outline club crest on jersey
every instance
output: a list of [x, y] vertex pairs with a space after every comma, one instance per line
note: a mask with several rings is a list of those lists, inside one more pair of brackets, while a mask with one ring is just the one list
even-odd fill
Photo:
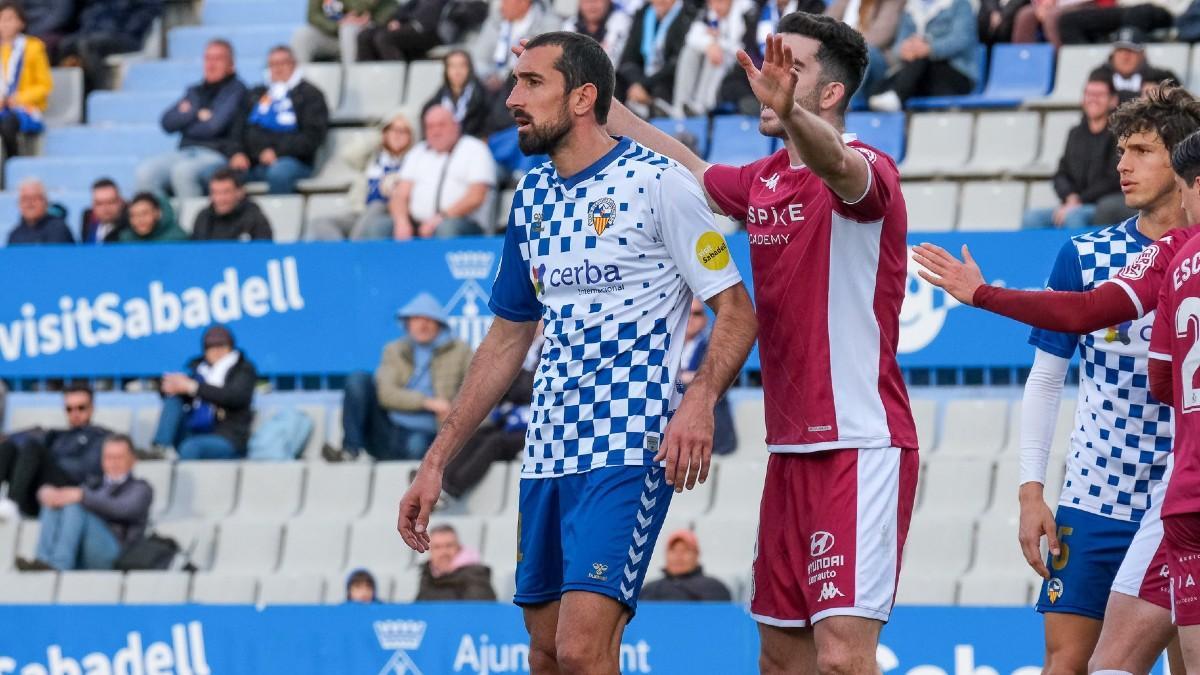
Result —
[[616, 204], [614, 200], [607, 197], [594, 202], [589, 205], [588, 213], [589, 219], [597, 235], [603, 235], [606, 230], [611, 226], [615, 217], [616, 209]]
[[1121, 276], [1136, 280], [1141, 279], [1144, 275], [1152, 266], [1160, 250], [1158, 246], [1152, 244], [1143, 250], [1138, 257], [1121, 271]]
[[1064, 587], [1063, 583], [1060, 578], [1055, 577], [1050, 579], [1047, 586], [1047, 595], [1051, 604], [1054, 604], [1063, 595]]

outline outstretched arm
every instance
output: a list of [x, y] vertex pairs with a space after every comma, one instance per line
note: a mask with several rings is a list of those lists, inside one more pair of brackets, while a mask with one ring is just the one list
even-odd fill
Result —
[[925, 243], [913, 248], [914, 260], [925, 269], [918, 272], [922, 279], [944, 290], [964, 304], [981, 308], [1038, 328], [1070, 333], [1087, 333], [1139, 317], [1139, 312], [1128, 294], [1118, 284], [1106, 283], [1086, 292], [1028, 291], [1002, 288], [986, 284], [979, 268], [964, 244], [962, 251], [964, 260], [960, 261], [939, 246]]
[[[610, 134], [629, 137], [638, 143], [678, 162], [692, 174], [700, 185], [704, 186], [704, 174], [711, 165], [693, 152], [682, 142], [637, 116], [614, 97], [610, 111], [606, 127]], [[714, 213], [721, 214], [721, 210], [705, 191], [709, 207]]]

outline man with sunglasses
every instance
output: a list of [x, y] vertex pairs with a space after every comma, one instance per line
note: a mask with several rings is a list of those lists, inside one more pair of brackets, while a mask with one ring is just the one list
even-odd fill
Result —
[[72, 384], [64, 392], [64, 407], [68, 429], [47, 430], [37, 427], [12, 434], [0, 442], [0, 485], [7, 485], [6, 499], [0, 500], [0, 520], [13, 519], [20, 513], [35, 518], [41, 509], [36, 495], [41, 486], [75, 487], [102, 476], [101, 453], [104, 438], [112, 432], [92, 423], [94, 404], [93, 392], [87, 385]]

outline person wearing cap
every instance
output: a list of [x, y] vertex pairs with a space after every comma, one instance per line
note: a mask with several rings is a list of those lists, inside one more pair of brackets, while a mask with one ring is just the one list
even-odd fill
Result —
[[1148, 63], [1145, 52], [1145, 36], [1139, 29], [1127, 27], [1119, 31], [1113, 44], [1113, 50], [1107, 62], [1094, 70], [1090, 77], [1098, 76], [1111, 78], [1120, 103], [1135, 99], [1141, 96], [1147, 86], [1157, 85], [1169, 80], [1180, 83], [1178, 76], [1169, 70], [1155, 67]]
[[343, 447], [339, 450], [327, 445], [322, 451], [328, 461], [351, 461], [360, 457], [364, 451], [378, 460], [417, 460], [423, 457], [450, 408], [450, 402], [458, 394], [472, 356], [471, 347], [451, 334], [447, 317], [440, 303], [429, 293], [421, 293], [398, 311], [397, 316], [404, 326], [407, 335], [384, 346], [380, 363], [374, 374], [359, 372], [347, 376], [343, 401]]
[[335, 241], [342, 240], [387, 239], [392, 237], [393, 224], [387, 203], [397, 183], [408, 152], [414, 144], [413, 127], [404, 113], [395, 113], [382, 125], [379, 136], [348, 144], [339, 154], [338, 159], [359, 173], [352, 182], [346, 201], [349, 207], [337, 214], [315, 218], [309, 222], [306, 236], [308, 240]]
[[203, 354], [189, 361], [186, 373], [175, 372], [163, 374], [161, 391], [164, 396], [163, 406], [154, 440], [155, 451], [164, 454], [172, 447], [183, 460], [234, 459], [245, 457], [253, 419], [252, 400], [258, 376], [255, 367], [236, 347], [232, 333], [225, 326], [213, 325], [204, 332], [202, 340]]
[[716, 578], [705, 576], [699, 562], [700, 548], [696, 535], [690, 529], [680, 529], [671, 533], [667, 538], [666, 561], [663, 578], [645, 584], [641, 597], [644, 601], [693, 601], [728, 602], [732, 600], [732, 596], [725, 584]]

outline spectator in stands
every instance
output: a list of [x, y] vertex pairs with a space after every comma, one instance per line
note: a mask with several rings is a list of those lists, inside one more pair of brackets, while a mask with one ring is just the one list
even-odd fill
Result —
[[488, 95], [475, 73], [470, 54], [466, 50], [456, 49], [446, 54], [443, 60], [443, 85], [424, 106], [423, 113], [433, 106], [440, 105], [452, 111], [454, 119], [464, 134], [483, 139], [487, 136], [487, 128], [491, 107], [488, 101]]
[[122, 243], [153, 243], [179, 241], [186, 241], [190, 237], [178, 226], [173, 212], [164, 211], [160, 198], [149, 192], [139, 192], [130, 202], [127, 216], [128, 226], [119, 232], [117, 240]]
[[37, 493], [42, 506], [36, 560], [17, 559], [17, 567], [22, 570], [110, 570], [123, 549], [144, 537], [154, 492], [149, 483], [132, 474], [136, 460], [132, 440], [124, 434], [110, 434], [104, 438], [102, 453], [103, 477], [93, 480], [82, 486], [61, 487], [43, 486]]
[[233, 47], [225, 40], [210, 41], [204, 52], [203, 81], [188, 88], [183, 97], [164, 112], [161, 122], [163, 129], [169, 133], [181, 133], [179, 150], [148, 158], [137, 168], [137, 191], [170, 192], [177, 198], [202, 196], [208, 177], [227, 163], [227, 157], [235, 152], [239, 142], [235, 135], [235, 119], [242, 114], [247, 89], [235, 73]]
[[[858, 90], [852, 98], [851, 108], [862, 109], [867, 107], [867, 96], [886, 78], [889, 65], [887, 54], [893, 45], [905, 5], [904, 0], [862, 0], [854, 4], [849, 0], [836, 0], [824, 13], [841, 20], [862, 34], [867, 44], [869, 56], [869, 62]], [[761, 39], [765, 42], [765, 34]]]
[[907, 0], [893, 50], [895, 65], [869, 101], [870, 109], [878, 111], [898, 111], [907, 100], [915, 96], [947, 96], [967, 94], [973, 89], [978, 72], [978, 38], [975, 26], [975, 15], [969, 0], [950, 0], [946, 2], [930, 2], [926, 0]]
[[477, 26], [486, 14], [486, 3], [478, 0], [411, 0], [398, 6], [387, 3], [393, 9], [390, 17], [362, 31], [358, 37], [358, 56], [360, 61], [409, 61], [423, 58], [430, 50], [441, 45], [454, 43], [463, 30]]
[[719, 89], [726, 74], [736, 64], [736, 55], [742, 44], [745, 26], [741, 16], [743, 0], [707, 0], [705, 11], [693, 20], [686, 35], [684, 46], [678, 58], [672, 99], [676, 116], [690, 116], [705, 115], [716, 106]]
[[163, 0], [89, 0], [83, 4], [79, 17], [79, 30], [62, 40], [59, 49], [60, 58], [64, 65], [81, 65], [84, 70], [86, 86], [89, 90], [108, 87], [108, 66], [106, 60], [110, 55], [140, 51], [155, 20], [162, 14]]
[[1034, 0], [1017, 10], [1013, 24], [1012, 43], [1032, 43], [1039, 42], [1039, 35], [1057, 48], [1063, 44], [1059, 26], [1061, 18], [1069, 13], [1097, 6], [1093, 0]]
[[451, 525], [442, 524], [430, 527], [430, 558], [423, 565], [416, 601], [496, 600], [496, 594], [492, 586], [490, 568], [482, 564], [478, 553], [461, 545], [456, 531]]
[[1146, 60], [1144, 35], [1136, 28], [1123, 28], [1118, 33], [1113, 43], [1113, 50], [1107, 62], [1096, 69], [1090, 77], [1111, 78], [1120, 103], [1135, 99], [1142, 96], [1146, 86], [1160, 84], [1168, 80], [1179, 82], [1179, 78], [1169, 70], [1154, 67]]
[[[708, 315], [704, 305], [698, 298], [693, 298], [686, 328], [679, 382], [686, 387], [694, 378], [708, 348], [711, 335], [708, 322]], [[716, 403], [714, 411], [714, 434], [713, 453], [720, 455], [731, 454], [737, 450], [737, 439], [729, 403], [724, 394]]]
[[618, 6], [611, 0], [580, 0], [577, 14], [565, 22], [562, 30], [584, 34], [600, 43], [616, 68], [629, 35], [632, 23], [632, 16], [623, 8]]
[[81, 223], [82, 243], [89, 244], [102, 244], [116, 241], [120, 231], [125, 225], [125, 203], [115, 182], [108, 178], [100, 178], [91, 185], [92, 202], [90, 208], [84, 212]]
[[232, 241], [273, 240], [272, 226], [257, 204], [247, 198], [245, 191], [237, 174], [229, 168], [223, 168], [213, 174], [209, 182], [210, 204], [197, 214], [191, 236], [194, 241]]
[[20, 220], [17, 227], [9, 234], [7, 245], [69, 243], [74, 243], [74, 238], [63, 219], [49, 212], [49, 204], [44, 185], [38, 179], [30, 178], [22, 181], [18, 189], [18, 210], [20, 214]]
[[[780, 17], [796, 11], [818, 14], [826, 12], [824, 0], [760, 0], [741, 15], [744, 26], [742, 47], [757, 67], [761, 67], [764, 54], [766, 37], [774, 33]], [[737, 67], [731, 69], [722, 84], [718, 101], [730, 104], [743, 114], [758, 116], [762, 106], [751, 90], [743, 68]], [[903, 0], [886, 0], [902, 7]], [[828, 8], [831, 13], [840, 6], [835, 3]], [[894, 24], [891, 31], [895, 32]]]
[[1109, 114], [1117, 107], [1117, 95], [1110, 79], [1097, 73], [1085, 84], [1082, 105], [1083, 115], [1079, 124], [1070, 130], [1053, 183], [1055, 191], [1061, 201], [1059, 207], [1028, 210], [1024, 216], [1023, 227], [1029, 229], [1060, 227], [1074, 228], [1116, 223], [1136, 214], [1125, 206], [1117, 166], [1116, 141], [1108, 127]]
[[39, 509], [37, 493], [41, 486], [67, 487], [78, 486], [101, 475], [101, 448], [103, 439], [112, 432], [93, 424], [94, 398], [92, 390], [86, 386], [72, 384], [66, 388], [63, 398], [68, 429], [47, 429], [39, 428], [27, 429], [11, 434], [0, 443], [0, 484], [8, 484], [7, 499], [0, 501], [0, 520], [13, 516], [17, 511], [31, 517], [37, 516]]
[[671, 112], [677, 63], [696, 12], [685, 0], [650, 0], [646, 7], [636, 15], [617, 70], [618, 96], [637, 114], [647, 118], [654, 112], [665, 114]]
[[296, 183], [312, 174], [316, 153], [324, 142], [329, 127], [329, 114], [324, 95], [320, 90], [302, 77], [290, 48], [276, 45], [268, 54], [269, 83], [253, 88], [247, 98], [246, 110], [235, 121], [234, 137], [239, 143], [237, 152], [230, 158], [229, 167], [243, 173], [248, 180], [267, 182], [270, 194], [289, 194], [294, 192]]
[[1124, 28], [1133, 28], [1145, 33], [1171, 28], [1175, 24], [1176, 14], [1182, 13], [1187, 8], [1187, 0], [1159, 0], [1155, 2], [1139, 2], [1135, 4], [1120, 3], [1109, 6], [1090, 5], [1062, 15], [1059, 21], [1059, 32], [1063, 44], [1097, 44], [1109, 42], [1113, 34]]
[[482, 229], [474, 214], [486, 204], [496, 181], [495, 163], [486, 144], [474, 137], [464, 136], [450, 109], [439, 105], [429, 108], [424, 115], [425, 140], [411, 150], [400, 172], [400, 179], [389, 200], [389, 208], [394, 224], [394, 238], [398, 240], [438, 237], [443, 238], [482, 233]]
[[1014, 25], [1017, 13], [1024, 7], [1028, 6], [1031, 0], [981, 0], [977, 18], [980, 43], [990, 46], [996, 44], [1012, 42]]
[[696, 535], [690, 529], [680, 529], [671, 533], [667, 540], [667, 559], [663, 578], [645, 584], [641, 596], [642, 600], [687, 602], [692, 601], [727, 602], [733, 600], [730, 591], [721, 581], [712, 577], [705, 576], [699, 562], [700, 549]]
[[406, 155], [413, 144], [414, 133], [408, 119], [402, 114], [395, 114], [382, 128], [380, 138], [350, 146], [343, 151], [341, 158], [347, 165], [362, 172], [352, 183], [347, 199], [351, 207], [343, 214], [318, 218], [310, 221], [307, 238], [311, 240], [342, 240], [385, 239], [393, 237], [393, 221], [388, 209], [388, 201], [399, 179]]
[[373, 23], [384, 24], [394, 9], [393, 3], [382, 0], [308, 0], [307, 24], [297, 27], [291, 41], [291, 47], [298, 61], [305, 63], [315, 60], [339, 59], [342, 63], [351, 64], [358, 60], [358, 34]]
[[385, 345], [376, 373], [357, 372], [347, 376], [343, 401], [344, 446], [340, 451], [326, 445], [322, 453], [328, 461], [353, 461], [365, 452], [378, 460], [421, 459], [450, 409], [450, 404], [462, 385], [472, 355], [470, 346], [450, 334], [447, 317], [439, 302], [428, 293], [421, 293], [398, 311], [397, 318], [403, 321], [407, 336]]
[[3, 95], [0, 99], [0, 144], [6, 157], [13, 157], [19, 154], [18, 142], [20, 134], [40, 134], [44, 128], [42, 116], [46, 109], [53, 86], [49, 60], [44, 43], [38, 38], [24, 34], [26, 23], [24, 11], [19, 3], [12, 0], [1, 0], [0, 5], [0, 76], [3, 86]]
[[42, 40], [53, 61], [59, 61], [55, 57], [59, 52], [58, 45], [76, 23], [76, 0], [26, 0], [23, 4], [27, 22], [26, 33]]
[[489, 132], [513, 126], [511, 116], [505, 104], [512, 87], [509, 77], [517, 59], [511, 50], [521, 39], [530, 38], [545, 32], [557, 31], [563, 21], [536, 0], [499, 0], [481, 28], [479, 34], [473, 41], [472, 60], [479, 79], [489, 94], [492, 104]]
[[351, 603], [372, 604], [380, 602], [377, 595], [377, 584], [374, 576], [365, 568], [359, 568], [352, 571], [348, 576], [346, 586], [346, 602]]
[[165, 373], [162, 379], [163, 406], [154, 440], [156, 454], [165, 455], [169, 449], [176, 449], [180, 459], [189, 460], [214, 459], [233, 459], [245, 457], [253, 418], [252, 401], [258, 375], [255, 367], [236, 347], [232, 333], [225, 326], [213, 325], [204, 332], [202, 340], [203, 354], [188, 362], [187, 373]]

